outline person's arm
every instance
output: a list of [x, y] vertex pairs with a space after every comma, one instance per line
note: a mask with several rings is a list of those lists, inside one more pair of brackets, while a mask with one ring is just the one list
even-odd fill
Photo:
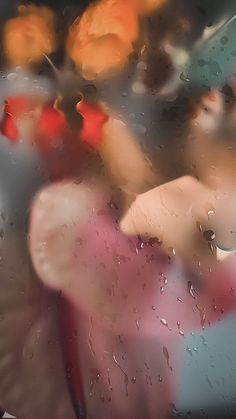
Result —
[[149, 159], [145, 156], [133, 135], [125, 124], [120, 120], [110, 117], [103, 128], [103, 138], [101, 146], [99, 150], [101, 157], [108, 172], [110, 174], [115, 185], [121, 188], [124, 193], [133, 196], [146, 191], [153, 187], [157, 184], [156, 174]]

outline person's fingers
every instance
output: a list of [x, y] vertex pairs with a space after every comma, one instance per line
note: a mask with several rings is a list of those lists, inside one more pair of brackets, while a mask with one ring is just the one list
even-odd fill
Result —
[[162, 241], [163, 249], [188, 259], [192, 260], [194, 255], [199, 251], [196, 244], [197, 239], [206, 244], [198, 228], [198, 224], [206, 221], [206, 216], [205, 212], [207, 207], [211, 208], [215, 202], [214, 194], [198, 181], [188, 175], [163, 185], [138, 196], [124, 216], [120, 223], [121, 230], [125, 233], [131, 235], [141, 234], [153, 237], [157, 237]]

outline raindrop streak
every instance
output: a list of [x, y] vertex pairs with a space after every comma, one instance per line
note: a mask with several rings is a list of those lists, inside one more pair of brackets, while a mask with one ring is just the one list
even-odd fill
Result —
[[179, 321], [177, 321], [177, 325], [179, 332], [180, 335], [183, 336], [184, 336], [184, 332], [181, 330], [181, 326]]
[[170, 371], [173, 371], [173, 369], [169, 362], [170, 358], [168, 350], [164, 345], [163, 347], [163, 354], [167, 362], [168, 368], [169, 366]]
[[183, 300], [179, 297], [177, 297], [177, 301], [183, 303]]
[[99, 381], [100, 375], [103, 374], [99, 370], [95, 368], [92, 368], [90, 369], [91, 375], [89, 383], [90, 381], [90, 392], [89, 394], [91, 398], [93, 394], [94, 384]]
[[188, 291], [191, 296], [195, 299], [195, 295], [196, 291], [194, 289], [191, 281], [188, 281]]
[[213, 389], [213, 386], [207, 374], [206, 377], [206, 381], [211, 389]]
[[90, 350], [93, 356], [95, 357], [95, 352], [93, 347], [92, 336], [93, 320], [94, 319], [90, 318], [90, 322], [91, 324], [89, 332], [89, 336], [88, 343]]
[[117, 360], [114, 351], [112, 355], [112, 356], [115, 363], [123, 374], [124, 376], [124, 380], [126, 392], [126, 396], [128, 397], [128, 385], [129, 381], [128, 376], [124, 371], [119, 364]]
[[190, 356], [194, 355], [192, 353], [192, 351], [187, 345], [186, 350], [186, 351]]
[[198, 309], [200, 316], [200, 320], [202, 329], [204, 330], [205, 326], [206, 316], [204, 309], [201, 309], [197, 304], [196, 307]]
[[201, 335], [202, 342], [205, 347], [207, 347], [207, 343], [205, 337]]
[[150, 368], [146, 362], [144, 362], [144, 364], [147, 370], [150, 370]]
[[172, 402], [171, 404], [170, 402], [170, 407], [173, 413], [177, 413], [178, 412], [175, 404]]
[[111, 383], [110, 372], [109, 368], [107, 368], [107, 378], [109, 386], [109, 388], [112, 392], [112, 390], [113, 389]]
[[151, 375], [146, 375], [146, 384], [152, 386], [152, 382]]

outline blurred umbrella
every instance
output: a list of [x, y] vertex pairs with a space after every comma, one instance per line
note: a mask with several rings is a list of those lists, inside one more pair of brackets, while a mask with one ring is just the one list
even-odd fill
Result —
[[236, 73], [236, 46], [235, 42], [236, 34], [236, 14], [234, 14], [224, 22], [208, 37], [204, 39], [195, 47], [189, 61], [185, 67], [181, 77], [185, 82], [188, 88], [193, 89], [197, 89], [222, 88], [226, 83], [233, 84]]

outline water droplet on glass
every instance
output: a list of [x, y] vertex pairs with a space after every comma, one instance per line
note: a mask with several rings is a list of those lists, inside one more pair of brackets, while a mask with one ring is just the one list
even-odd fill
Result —
[[164, 287], [162, 285], [160, 288], [160, 292], [162, 295], [164, 291]]
[[223, 36], [220, 41], [222, 45], [226, 45], [228, 41], [228, 37], [227, 36]]
[[190, 82], [190, 79], [186, 76], [188, 75], [186, 75], [182, 72], [180, 75], [180, 80], [186, 82]]
[[214, 244], [209, 242], [208, 245], [209, 250], [211, 251], [212, 255], [216, 255], [217, 253], [217, 246]]
[[212, 388], [213, 388], [212, 382], [210, 380], [207, 374], [206, 377], [206, 381], [211, 389]]
[[166, 277], [164, 277], [163, 280], [164, 285], [166, 286], [168, 283], [168, 281]]
[[99, 380], [102, 373], [98, 369], [94, 368], [91, 368], [90, 371], [90, 381], [89, 379], [90, 387], [90, 398], [93, 394], [93, 391], [95, 383], [97, 383]]
[[131, 383], [134, 384], [136, 383], [136, 378], [134, 377], [131, 378]]
[[1, 213], [1, 217], [3, 221], [6, 221], [7, 219], [7, 215], [5, 211], [3, 210]]
[[147, 131], [147, 129], [144, 125], [136, 123], [137, 124], [133, 124], [132, 127], [134, 131], [135, 134], [143, 136], [146, 135]]
[[138, 251], [144, 249], [145, 244], [142, 238], [140, 237], [142, 236], [138, 236], [138, 242], [136, 246], [136, 253], [138, 253]]
[[17, 78], [17, 74], [15, 73], [10, 73], [7, 75], [7, 79], [10, 81], [12, 81], [16, 79]]
[[130, 113], [129, 115], [129, 119], [133, 119], [133, 121], [136, 117], [135, 113]]
[[123, 374], [124, 376], [125, 391], [127, 398], [128, 396], [128, 387], [129, 381], [128, 376], [117, 361], [115, 353], [113, 351], [112, 357], [114, 362]]
[[110, 377], [110, 371], [108, 367], [107, 370], [107, 379], [110, 391], [111, 390], [112, 390], [111, 378]]
[[179, 297], [177, 297], [177, 301], [183, 303], [183, 300]]
[[174, 248], [172, 247], [168, 247], [168, 251], [174, 255], [175, 257], [176, 253], [176, 252]]
[[207, 212], [208, 217], [210, 217], [210, 215], [214, 215], [215, 213], [216, 212], [212, 209]]
[[195, 298], [195, 295], [196, 291], [194, 289], [191, 281], [188, 281], [188, 291], [190, 295], [194, 298]]
[[203, 229], [201, 224], [198, 220], [196, 223], [197, 229], [200, 230], [198, 231], [202, 233]]
[[168, 327], [168, 324], [165, 318], [161, 318], [160, 321], [165, 327]]
[[140, 61], [137, 65], [137, 69], [140, 70], [146, 71], [145, 70], [147, 69], [147, 65], [144, 61]]
[[[150, 237], [152, 238], [149, 238], [148, 242], [149, 246], [153, 247], [156, 243], [159, 247], [162, 243], [163, 242], [159, 241], [161, 240], [155, 237]], [[161, 275], [163, 275], [162, 273]]]
[[202, 342], [204, 346], [207, 346], [207, 343], [205, 337], [201, 335]]
[[107, 203], [107, 204], [110, 209], [118, 210], [119, 208], [115, 201], [112, 199]]
[[146, 91], [146, 86], [144, 85], [145, 84], [139, 81], [137, 81], [133, 83], [132, 88], [133, 93], [138, 94], [144, 94]]
[[173, 413], [177, 413], [177, 409], [174, 403], [170, 403], [170, 407]]
[[191, 350], [187, 345], [186, 350], [186, 351], [191, 357], [193, 355]]
[[214, 231], [210, 230], [207, 230], [203, 232], [203, 236], [205, 240], [210, 242], [214, 240], [216, 236]]

